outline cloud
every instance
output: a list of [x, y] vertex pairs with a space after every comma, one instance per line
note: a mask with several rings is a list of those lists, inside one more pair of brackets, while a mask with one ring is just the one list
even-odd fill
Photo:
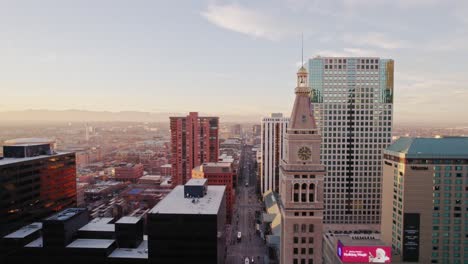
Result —
[[344, 41], [349, 43], [358, 44], [375, 47], [382, 49], [392, 50], [396, 49], [405, 48], [410, 46], [408, 42], [406, 41], [395, 39], [390, 38], [384, 34], [376, 32], [370, 32], [366, 34], [344, 34]]
[[262, 38], [270, 40], [278, 40], [293, 32], [286, 27], [284, 23], [280, 23], [277, 19], [264, 13], [259, 12], [255, 10], [246, 8], [237, 4], [230, 4], [226, 5], [209, 5], [207, 9], [200, 14], [210, 22], [215, 25], [222, 28], [257, 38]]

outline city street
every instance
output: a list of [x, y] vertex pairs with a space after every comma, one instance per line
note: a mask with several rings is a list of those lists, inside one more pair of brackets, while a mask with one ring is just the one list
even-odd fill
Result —
[[[226, 264], [242, 263], [245, 264], [245, 258], [248, 257], [250, 263], [267, 263], [267, 250], [264, 242], [256, 231], [255, 211], [262, 212], [262, 206], [255, 192], [256, 187], [256, 174], [254, 168], [254, 159], [250, 146], [245, 146], [243, 152], [244, 158], [241, 167], [242, 173], [240, 174], [236, 196], [236, 203], [234, 207], [234, 213], [229, 238], [227, 242], [228, 247]], [[237, 238], [237, 231], [241, 231], [241, 237], [240, 242]], [[252, 262], [252, 257], [254, 261]]]

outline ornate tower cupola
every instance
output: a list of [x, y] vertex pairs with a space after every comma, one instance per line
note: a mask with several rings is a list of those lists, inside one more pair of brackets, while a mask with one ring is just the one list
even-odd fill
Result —
[[308, 74], [306, 69], [305, 69], [303, 65], [298, 71], [297, 74], [297, 87], [308, 87], [307, 81], [308, 77], [307, 79]]

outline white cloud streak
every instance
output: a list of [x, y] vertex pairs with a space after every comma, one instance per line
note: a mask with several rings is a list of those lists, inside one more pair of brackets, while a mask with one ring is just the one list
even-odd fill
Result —
[[207, 9], [201, 13], [203, 17], [213, 24], [221, 28], [244, 34], [256, 38], [262, 38], [270, 40], [278, 40], [292, 33], [285, 25], [285, 23], [281, 23], [273, 17], [268, 15], [236, 4], [220, 5], [216, 5], [209, 5]]

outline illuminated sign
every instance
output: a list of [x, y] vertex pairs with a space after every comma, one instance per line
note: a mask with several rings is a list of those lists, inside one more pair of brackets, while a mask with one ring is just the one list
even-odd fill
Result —
[[387, 246], [344, 246], [339, 240], [338, 242], [337, 253], [339, 257], [343, 263], [391, 263], [391, 247]]

